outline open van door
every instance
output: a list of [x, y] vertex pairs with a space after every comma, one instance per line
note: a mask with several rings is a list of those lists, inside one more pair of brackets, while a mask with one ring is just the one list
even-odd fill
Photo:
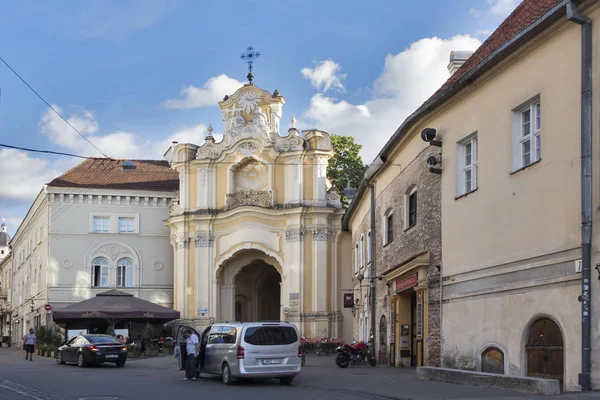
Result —
[[190, 330], [200, 338], [200, 336], [197, 331], [193, 328], [188, 326], [179, 326], [178, 329], [175, 341], [174, 350], [174, 355], [176, 359], [177, 357], [179, 370], [184, 370], [185, 368], [187, 355], [186, 346], [186, 340], [183, 336], [183, 334], [186, 330]]
[[205, 362], [206, 346], [208, 341], [209, 335], [211, 329], [211, 325], [204, 330], [202, 336], [199, 336], [200, 344], [200, 350], [198, 360], [199, 365], [198, 366], [200, 371], [203, 371], [205, 367]]

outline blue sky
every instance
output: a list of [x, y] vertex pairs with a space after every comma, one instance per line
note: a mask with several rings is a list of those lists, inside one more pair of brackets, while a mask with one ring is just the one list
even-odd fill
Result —
[[[370, 2], [342, 1], [233, 1], [151, 0], [42, 2], [25, 0], [3, 3], [0, 19], [0, 56], [105, 153], [112, 157], [160, 158], [172, 139], [201, 143], [209, 122], [220, 133], [223, 124], [216, 101], [246, 81], [247, 66], [239, 57], [250, 44], [262, 53], [254, 66], [255, 84], [271, 92], [277, 88], [286, 99], [282, 129], [295, 114], [300, 128], [316, 127], [332, 133], [352, 135], [364, 146], [362, 155], [367, 164], [405, 118], [448, 78], [447, 59], [451, 50], [474, 50], [517, 4], [518, 0], [431, 0], [427, 2], [376, 0]], [[0, 63], [0, 143], [94, 156], [101, 155], [60, 120], [6, 67]], [[8, 218], [9, 231], [13, 234], [42, 185], [78, 161], [62, 157], [49, 157], [0, 149], [0, 216]]]

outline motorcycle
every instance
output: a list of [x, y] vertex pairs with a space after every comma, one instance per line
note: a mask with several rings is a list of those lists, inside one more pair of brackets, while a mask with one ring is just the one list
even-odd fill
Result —
[[376, 364], [376, 360], [372, 353], [368, 344], [364, 342], [359, 342], [351, 345], [345, 344], [336, 348], [336, 353], [337, 353], [335, 361], [337, 366], [341, 368], [346, 368], [351, 365], [356, 365], [361, 363], [366, 360], [370, 366], [374, 367]]

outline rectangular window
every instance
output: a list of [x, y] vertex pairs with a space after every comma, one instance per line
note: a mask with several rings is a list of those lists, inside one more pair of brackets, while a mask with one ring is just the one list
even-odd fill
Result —
[[359, 265], [358, 248], [358, 244], [355, 245], [354, 254], [354, 270], [355, 274], [358, 274], [359, 269]]
[[471, 192], [477, 189], [478, 185], [478, 143], [477, 134], [473, 134], [457, 144], [457, 197]]
[[367, 258], [367, 263], [370, 263], [371, 261], [371, 233], [369, 230], [367, 237], [367, 246], [366, 250]]
[[119, 217], [119, 232], [122, 233], [134, 233], [135, 231], [135, 218], [131, 217]]
[[409, 202], [408, 200], [409, 207], [408, 216], [409, 216], [408, 220], [408, 224], [409, 228], [415, 226], [417, 222], [417, 192], [414, 192], [409, 195]]
[[391, 214], [386, 217], [386, 240], [385, 244], [390, 244], [393, 240], [393, 232], [394, 234], [393, 225], [393, 214]]
[[513, 110], [512, 115], [512, 170], [513, 172], [530, 165], [541, 160], [541, 104], [539, 95]]
[[109, 231], [109, 226], [110, 218], [108, 217], [94, 217], [93, 220], [93, 228], [94, 232], [99, 233], [108, 233]]

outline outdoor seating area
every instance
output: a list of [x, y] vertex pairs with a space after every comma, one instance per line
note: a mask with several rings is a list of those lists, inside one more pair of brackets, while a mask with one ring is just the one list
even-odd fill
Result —
[[335, 353], [335, 349], [339, 346], [344, 345], [344, 338], [323, 338], [319, 337], [311, 338], [306, 338], [302, 337], [301, 340], [302, 345], [304, 354], [314, 354], [318, 356], [325, 355], [331, 355]]

